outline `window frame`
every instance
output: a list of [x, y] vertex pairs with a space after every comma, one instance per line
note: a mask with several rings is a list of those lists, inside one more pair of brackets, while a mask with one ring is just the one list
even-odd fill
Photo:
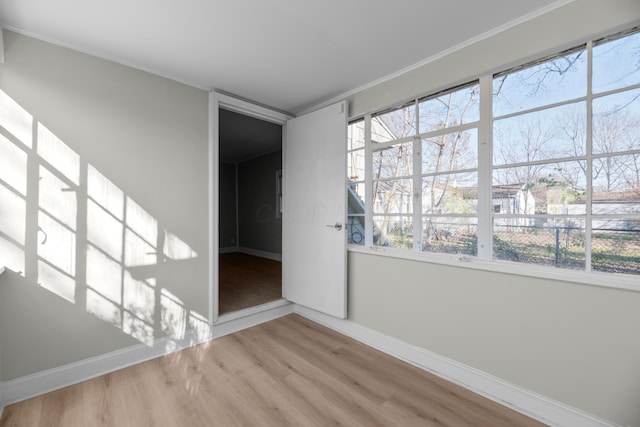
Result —
[[[476, 79], [427, 96], [417, 97], [411, 101], [378, 111], [349, 119], [348, 126], [357, 121], [365, 120], [365, 159], [369, 164], [365, 166], [365, 188], [368, 193], [365, 213], [366, 235], [364, 245], [348, 244], [347, 248], [349, 252], [379, 255], [397, 258], [502, 273], [629, 290], [640, 291], [639, 275], [591, 271], [591, 225], [593, 216], [590, 209], [581, 217], [589, 230], [584, 269], [576, 270], [537, 264], [530, 264], [493, 258], [493, 219], [503, 215], [494, 211], [492, 193], [493, 172], [495, 168], [492, 150], [494, 121], [578, 102], [586, 103], [586, 151], [584, 155], [563, 159], [571, 161], [586, 161], [591, 169], [590, 162], [597, 157], [609, 157], [625, 154], [625, 152], [605, 153], [592, 153], [593, 112], [592, 101], [614, 94], [640, 89], [640, 83], [593, 94], [592, 84], [593, 60], [593, 47], [597, 44], [634, 34], [640, 34], [640, 26], [606, 37], [596, 39], [522, 65], [498, 72], [483, 74]], [[416, 181], [421, 181], [425, 174], [420, 163], [415, 160], [420, 154], [416, 146], [426, 137], [457, 132], [458, 128], [477, 129], [478, 146], [477, 151], [478, 196], [477, 229], [478, 246], [476, 256], [471, 255], [425, 252], [417, 243], [421, 238], [422, 221], [415, 222], [416, 217], [423, 217], [422, 207], [413, 209], [414, 224], [420, 224], [420, 232], [415, 234], [413, 249], [405, 249], [373, 245], [371, 221], [374, 215], [371, 210], [372, 200], [372, 153], [382, 148], [408, 141], [414, 140], [414, 192], [420, 192], [421, 184], [416, 187]], [[585, 96], [514, 112], [494, 116], [492, 101], [494, 78], [583, 48], [587, 54], [587, 88]], [[414, 103], [418, 104], [425, 100], [475, 83], [480, 82], [479, 120], [420, 134], [418, 122], [420, 114], [416, 110], [416, 135], [380, 143], [371, 143], [371, 118]], [[590, 204], [593, 191], [590, 171], [586, 178], [588, 182], [588, 203]], [[554, 158], [539, 161], [546, 164], [556, 163], [561, 160]], [[545, 217], [554, 216], [546, 212]], [[523, 162], [528, 166], [532, 162]], [[637, 154], [635, 148], [632, 153]]]

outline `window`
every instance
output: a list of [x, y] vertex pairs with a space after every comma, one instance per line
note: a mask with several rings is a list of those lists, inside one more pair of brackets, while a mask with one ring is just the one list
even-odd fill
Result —
[[585, 266], [586, 208], [584, 196], [587, 190], [587, 131], [586, 127], [587, 107], [587, 57], [586, 46], [523, 68], [496, 75], [493, 79], [493, 137], [492, 202], [501, 208], [493, 217], [493, 255], [496, 259], [584, 270]]
[[365, 241], [365, 145], [364, 122], [363, 120], [350, 124], [348, 128], [348, 157], [347, 161], [348, 171], [348, 204], [347, 239], [349, 244], [364, 245]]
[[640, 275], [640, 34], [637, 30], [598, 40], [505, 72], [483, 76], [478, 80], [371, 115], [351, 123], [348, 130], [349, 243], [373, 248], [384, 247], [393, 253], [449, 254], [499, 263], [503, 261], [581, 271]]

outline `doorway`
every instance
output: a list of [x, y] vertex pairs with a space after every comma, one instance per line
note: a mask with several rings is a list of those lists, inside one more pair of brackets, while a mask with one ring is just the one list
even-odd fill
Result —
[[266, 121], [220, 107], [219, 112], [219, 208], [218, 308], [221, 315], [268, 303], [282, 298], [282, 217], [281, 213], [282, 145], [282, 125]]

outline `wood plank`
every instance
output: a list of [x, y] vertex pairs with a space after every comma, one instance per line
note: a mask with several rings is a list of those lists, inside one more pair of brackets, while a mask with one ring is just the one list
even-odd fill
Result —
[[255, 306], [277, 300], [282, 298], [282, 262], [241, 253], [219, 254], [219, 313], [223, 314]]
[[510, 426], [533, 427], [543, 424], [297, 315], [289, 315], [200, 345], [6, 407], [0, 422], [0, 426], [206, 426], [213, 425], [236, 426], [315, 426], [338, 425], [361, 426]]

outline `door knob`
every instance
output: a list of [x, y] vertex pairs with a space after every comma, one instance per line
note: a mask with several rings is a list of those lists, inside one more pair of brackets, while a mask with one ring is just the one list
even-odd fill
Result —
[[340, 222], [335, 222], [337, 223], [333, 224], [334, 225], [329, 224], [325, 226], [336, 229], [336, 231], [341, 231], [342, 229], [342, 224]]

